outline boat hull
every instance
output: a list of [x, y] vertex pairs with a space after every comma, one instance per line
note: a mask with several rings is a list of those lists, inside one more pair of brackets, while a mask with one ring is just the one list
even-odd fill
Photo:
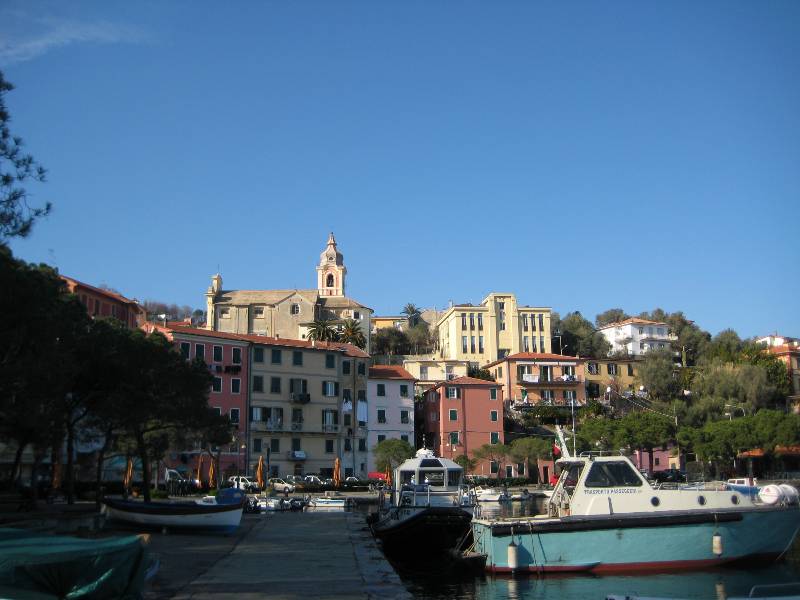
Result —
[[417, 508], [390, 509], [370, 525], [374, 536], [381, 541], [385, 553], [407, 556], [411, 555], [439, 553], [457, 549], [463, 542], [468, 534], [472, 515], [467, 511], [458, 507], [427, 507]]
[[182, 503], [148, 503], [109, 499], [104, 499], [106, 518], [128, 524], [153, 529], [160, 529], [164, 528], [227, 532], [235, 530], [240, 523], [244, 507], [240, 504], [206, 504]]
[[[635, 515], [620, 517], [568, 517], [561, 519], [531, 519], [510, 524], [476, 520], [472, 525], [476, 552], [487, 554], [486, 569], [493, 572], [581, 572], [604, 573], [646, 571], [667, 571], [718, 566], [742, 560], [773, 560], [781, 555], [791, 546], [800, 528], [800, 510], [796, 507], [739, 511], [694, 512], [689, 514]], [[515, 569], [509, 562], [509, 545], [512, 540], [516, 546], [517, 563]], [[715, 534], [719, 534], [721, 544], [715, 553], [711, 542]]]

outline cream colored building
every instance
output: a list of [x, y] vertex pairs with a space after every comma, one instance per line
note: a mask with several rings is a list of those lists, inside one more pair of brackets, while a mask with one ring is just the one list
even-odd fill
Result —
[[403, 368], [415, 378], [415, 393], [420, 394], [435, 386], [439, 382], [467, 376], [468, 372], [468, 362], [461, 360], [449, 360], [438, 358], [434, 356], [413, 356], [403, 361]]
[[325, 477], [332, 476], [335, 458], [341, 458], [342, 476], [357, 475], [365, 478], [367, 474], [369, 448], [367, 442], [367, 380], [369, 356], [353, 346], [345, 344], [247, 337], [252, 343], [250, 362], [249, 454], [250, 471], [254, 473], [260, 456], [269, 457], [270, 474], [275, 475], [317, 473]]
[[478, 305], [459, 305], [448, 308], [437, 322], [440, 358], [466, 361], [483, 365], [520, 352], [530, 352], [551, 353], [551, 309], [547, 307], [518, 306], [515, 294], [492, 292]]
[[342, 256], [332, 232], [317, 264], [317, 290], [286, 289], [282, 290], [224, 290], [220, 273], [214, 276], [206, 293], [207, 315], [207, 328], [216, 331], [241, 334], [252, 334], [300, 340], [306, 339], [308, 328], [313, 321], [323, 319], [331, 320], [339, 329], [344, 319], [353, 319], [359, 322], [369, 350], [371, 309], [344, 295], [347, 270]]

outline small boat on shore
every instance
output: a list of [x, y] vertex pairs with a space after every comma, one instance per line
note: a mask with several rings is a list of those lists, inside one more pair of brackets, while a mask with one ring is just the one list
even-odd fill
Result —
[[485, 488], [481, 486], [476, 486], [474, 490], [477, 502], [499, 502], [508, 500], [511, 498], [504, 489], [492, 487]]
[[790, 486], [773, 486], [752, 497], [722, 486], [665, 488], [652, 486], [625, 456], [606, 456], [586, 453], [576, 457], [563, 456], [557, 463], [562, 473], [546, 508], [546, 514], [516, 519], [476, 519], [471, 523], [476, 552], [487, 555], [486, 569], [493, 572], [526, 572], [545, 573], [580, 572], [603, 573], [642, 571], [664, 571], [718, 566], [744, 560], [755, 562], [773, 561], [783, 555], [792, 544], [800, 528], [800, 510], [797, 491]]
[[388, 497], [381, 493], [379, 511], [368, 516], [368, 523], [373, 534], [382, 544], [385, 553], [400, 556], [423, 555], [458, 550], [469, 533], [469, 526], [476, 504], [474, 492], [463, 483], [463, 468], [451, 460], [436, 457], [430, 449], [417, 450], [416, 456], [403, 462], [394, 472], [393, 481], [395, 485]]
[[103, 509], [108, 519], [131, 525], [154, 529], [169, 528], [225, 532], [235, 530], [240, 524], [246, 497], [242, 490], [229, 488], [221, 490], [214, 496], [208, 496], [196, 501], [146, 502], [106, 497], [103, 501], [104, 505]]
[[326, 493], [324, 496], [310, 497], [305, 502], [306, 506], [310, 508], [316, 508], [343, 509], [347, 507], [348, 503], [348, 499], [344, 497], [331, 496]]

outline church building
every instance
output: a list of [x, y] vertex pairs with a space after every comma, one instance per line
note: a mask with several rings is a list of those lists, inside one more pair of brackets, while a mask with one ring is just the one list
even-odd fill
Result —
[[353, 319], [361, 323], [361, 329], [367, 342], [366, 351], [370, 348], [370, 320], [373, 310], [344, 295], [347, 270], [342, 256], [332, 232], [317, 267], [317, 289], [307, 290], [288, 289], [278, 290], [224, 290], [221, 275], [217, 274], [212, 277], [211, 284], [206, 293], [207, 315], [207, 328], [214, 331], [242, 334], [254, 334], [272, 337], [304, 340], [311, 324], [317, 320], [331, 320], [335, 328], [341, 329], [344, 320]]

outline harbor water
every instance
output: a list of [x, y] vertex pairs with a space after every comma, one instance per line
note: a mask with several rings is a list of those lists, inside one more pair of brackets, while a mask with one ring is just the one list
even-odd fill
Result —
[[[415, 598], [435, 600], [456, 599], [479, 600], [507, 600], [528, 599], [545, 600], [631, 598], [639, 597], [702, 600], [722, 600], [748, 597], [754, 586], [769, 586], [765, 595], [800, 598], [800, 543], [796, 543], [784, 561], [769, 566], [753, 568], [722, 568], [674, 573], [601, 576], [586, 575], [536, 576], [525, 575], [513, 577], [467, 572], [458, 565], [444, 560], [431, 564], [412, 560], [391, 561], [402, 581]], [[544, 501], [539, 498], [523, 502], [482, 504], [479, 508], [481, 518], [504, 517], [521, 517], [541, 512]]]

